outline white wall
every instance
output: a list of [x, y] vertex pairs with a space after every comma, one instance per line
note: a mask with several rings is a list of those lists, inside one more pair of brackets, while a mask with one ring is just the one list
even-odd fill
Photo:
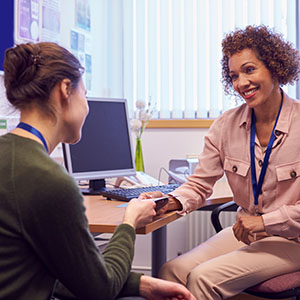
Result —
[[[186, 158], [186, 155], [192, 155], [197, 156], [202, 151], [204, 143], [204, 137], [208, 130], [205, 128], [170, 128], [154, 129], [146, 129], [142, 137], [142, 148], [145, 168], [145, 172], [155, 178], [159, 178], [159, 173], [161, 166], [168, 170], [168, 164], [170, 159], [177, 159]], [[166, 182], [168, 181], [166, 172], [162, 171], [161, 181]], [[132, 134], [133, 143], [135, 146], [135, 136]]]

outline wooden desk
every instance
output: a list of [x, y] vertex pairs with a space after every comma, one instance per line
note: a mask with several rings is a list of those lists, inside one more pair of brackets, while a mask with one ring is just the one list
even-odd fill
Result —
[[[103, 233], [113, 233], [117, 226], [121, 224], [125, 211], [125, 207], [117, 207], [120, 205], [124, 204], [124, 202], [111, 200], [107, 200], [101, 196], [84, 196], [84, 201], [86, 208], [86, 214], [88, 219], [89, 227], [90, 231], [96, 233], [96, 232]], [[144, 227], [137, 230], [137, 234], [145, 234], [150, 233], [164, 226], [180, 217], [176, 212], [172, 212], [156, 217], [154, 217], [154, 221]]]
[[[107, 200], [101, 196], [84, 196], [84, 201], [86, 208], [86, 214], [88, 221], [90, 231], [94, 233], [113, 233], [116, 227], [122, 222], [125, 209], [125, 207], [117, 207], [125, 203], [120, 201]], [[154, 221], [144, 227], [137, 230], [137, 234], [143, 234], [152, 233], [152, 276], [157, 277], [159, 269], [166, 261], [166, 225], [171, 222], [181, 217], [175, 212], [171, 212], [169, 213], [155, 217], [154, 216]]]
[[[101, 196], [84, 196], [84, 201], [86, 209], [86, 214], [89, 224], [89, 228], [92, 233], [113, 233], [116, 227], [122, 222], [125, 209], [125, 207], [117, 207], [125, 203], [120, 201], [107, 200]], [[166, 225], [181, 217], [175, 212], [171, 212], [169, 213], [155, 217], [153, 221], [144, 227], [137, 230], [137, 234], [145, 234], [152, 233], [152, 276], [157, 277], [159, 269], [166, 261]], [[215, 187], [212, 197], [206, 201], [206, 205], [200, 210], [210, 210], [217, 205], [232, 200], [231, 192], [228, 186], [227, 182], [218, 182]]]

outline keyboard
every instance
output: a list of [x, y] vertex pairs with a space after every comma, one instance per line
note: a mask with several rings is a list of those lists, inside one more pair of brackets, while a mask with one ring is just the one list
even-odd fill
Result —
[[99, 191], [99, 194], [104, 196], [109, 199], [124, 201], [128, 202], [129, 201], [133, 198], [138, 198], [139, 195], [144, 192], [148, 192], [159, 191], [163, 193], [163, 194], [167, 194], [171, 192], [180, 186], [182, 184], [166, 184], [164, 185], [150, 186], [135, 188], [128, 188], [126, 189], [122, 188], [112, 189], [108, 189], [101, 191]]

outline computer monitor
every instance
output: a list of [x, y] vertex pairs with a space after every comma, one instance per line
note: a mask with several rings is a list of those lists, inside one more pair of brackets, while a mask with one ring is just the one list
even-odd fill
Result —
[[81, 140], [77, 143], [72, 145], [68, 144], [63, 144], [63, 152], [65, 165], [69, 173], [77, 180], [89, 180], [89, 190], [83, 190], [84, 193], [96, 194], [98, 190], [105, 189], [105, 178], [127, 176], [136, 174], [133, 156], [133, 152], [126, 99], [98, 98], [88, 98], [89, 112], [82, 129], [82, 135]]

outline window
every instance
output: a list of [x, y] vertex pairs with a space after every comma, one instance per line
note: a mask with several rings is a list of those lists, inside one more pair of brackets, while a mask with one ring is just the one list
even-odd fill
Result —
[[[130, 112], [133, 116], [135, 100], [140, 99], [156, 103], [157, 113], [155, 117], [162, 119], [179, 119], [214, 118], [224, 111], [235, 105], [235, 101], [224, 94], [221, 82], [221, 41], [226, 33], [238, 27], [243, 28], [249, 24], [254, 25], [265, 24], [284, 34], [287, 39], [296, 45], [296, 1], [288, 0], [153, 0], [114, 0], [106, 2], [107, 16], [107, 38], [109, 47], [107, 51], [107, 66], [109, 71], [106, 78], [109, 92], [106, 96], [119, 97], [124, 97], [128, 100]], [[291, 97], [296, 97], [296, 86], [285, 87]]]

